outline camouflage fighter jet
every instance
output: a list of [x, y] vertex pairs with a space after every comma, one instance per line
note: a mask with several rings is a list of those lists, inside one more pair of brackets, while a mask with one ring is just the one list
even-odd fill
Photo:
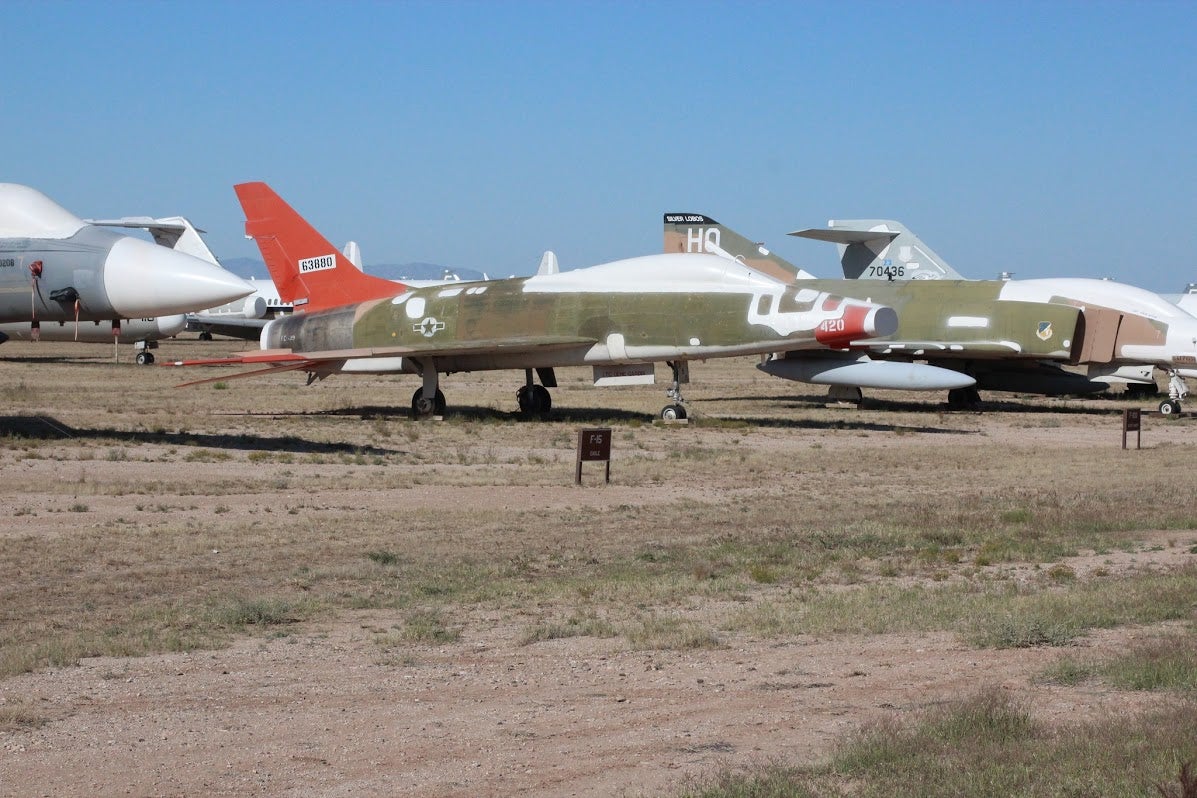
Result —
[[[827, 228], [795, 231], [791, 235], [836, 243], [845, 277], [878, 280], [966, 279], [901, 223], [893, 220], [830, 220]], [[981, 386], [994, 389], [1048, 393], [1087, 393], [1105, 391], [1111, 383], [1124, 383], [1132, 395], [1153, 394], [1156, 390], [1154, 370], [1157, 366], [1169, 376], [1169, 397], [1158, 406], [1163, 415], [1180, 411], [1180, 401], [1188, 394], [1185, 377], [1197, 377], [1197, 367], [1181, 333], [1174, 336], [1173, 356], [1157, 351], [1156, 359], [1135, 364], [1125, 355], [1106, 361], [1089, 362], [1085, 375], [1045, 367], [1036, 377], [1016, 370], [986, 375]], [[1045, 280], [1023, 280], [1016, 283], [1025, 296], [1028, 291], [1051, 301], [1141, 315], [1162, 324], [1191, 329], [1194, 305], [1179, 297], [1167, 297], [1113, 281], [1078, 278], [1056, 278]], [[1138, 336], [1130, 330], [1118, 330], [1116, 345], [1150, 342], [1151, 335], [1141, 330]], [[1009, 271], [1001, 275], [1002, 281], [1012, 281]]]
[[[955, 406], [975, 406], [979, 401], [978, 388], [1051, 394], [1092, 392], [1108, 386], [1091, 378], [1130, 365], [1152, 363], [1175, 375], [1172, 398], [1161, 404], [1161, 413], [1177, 412], [1187, 391], [1178, 370], [1197, 367], [1197, 319], [1151, 292], [1110, 281], [1075, 278], [966, 281], [906, 230], [861, 230], [857, 222], [852, 230], [808, 231], [809, 237], [841, 242], [846, 273], [867, 276], [863, 297], [896, 308], [900, 327], [893, 335], [854, 346], [850, 353], [782, 353], [759, 365], [762, 370], [779, 377], [829, 385], [840, 397], [859, 399], [859, 387], [927, 390], [941, 387], [931, 378], [904, 385], [889, 380], [880, 364], [894, 361], [937, 367], [959, 373], [975, 382], [949, 389], [949, 402]], [[790, 283], [820, 290], [852, 291], [837, 280], [818, 280], [703, 214], [665, 214], [665, 248], [667, 252], [717, 251], [764, 270], [766, 261], [773, 276], [790, 274]], [[1064, 371], [1063, 364], [1089, 366], [1089, 376]], [[1071, 320], [1061, 322], [1059, 311], [1071, 310]]]
[[250, 293], [253, 287], [218, 266], [149, 241], [90, 225], [31, 187], [0, 182], [0, 322], [21, 323], [22, 333], [37, 339], [41, 323], [109, 322], [112, 334], [119, 334], [120, 320], [167, 316], [227, 302]]
[[556, 386], [555, 367], [592, 365], [596, 385], [652, 383], [655, 361], [665, 361], [672, 369], [671, 403], [660, 412], [667, 419], [686, 417], [680, 385], [688, 380], [688, 362], [693, 359], [839, 347], [897, 330], [896, 314], [886, 306], [803, 286], [791, 288], [743, 264], [709, 254], [652, 255], [563, 272], [546, 269], [536, 276], [413, 288], [364, 274], [264, 183], [247, 183], [234, 187], [247, 217], [246, 233], [256, 240], [282, 300], [294, 303], [295, 313], [268, 323], [261, 336], [263, 351], [227, 358], [182, 362], [178, 365], [245, 364], [265, 367], [235, 376], [249, 376], [289, 370], [307, 371], [310, 382], [337, 372], [408, 372], [422, 377], [410, 403], [416, 417], [443, 413], [446, 399], [439, 389], [439, 374], [464, 371], [511, 369], [525, 371], [525, 383], [516, 396], [524, 413], [547, 413], [552, 404], [548, 388]]

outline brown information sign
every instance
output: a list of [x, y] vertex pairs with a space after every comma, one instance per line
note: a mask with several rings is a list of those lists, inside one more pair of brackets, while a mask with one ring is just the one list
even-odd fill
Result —
[[1123, 416], [1122, 449], [1128, 449], [1127, 442], [1129, 432], [1136, 432], [1136, 449], [1141, 448], [1141, 409], [1124, 409]]
[[606, 463], [606, 482], [610, 482], [610, 460], [612, 433], [611, 428], [591, 428], [579, 430], [576, 478], [576, 484], [581, 484], [582, 462], [589, 462], [600, 461]]

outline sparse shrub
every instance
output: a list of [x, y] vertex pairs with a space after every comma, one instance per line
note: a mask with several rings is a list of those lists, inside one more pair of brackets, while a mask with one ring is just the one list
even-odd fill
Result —
[[610, 622], [591, 613], [573, 615], [565, 621], [539, 624], [526, 630], [519, 640], [522, 645], [529, 645], [537, 642], [583, 636], [606, 638], [614, 636], [616, 632], [614, 627]]
[[451, 627], [447, 625], [441, 612], [435, 609], [415, 611], [407, 618], [402, 627], [401, 636], [407, 641], [439, 644], [457, 642], [461, 635], [460, 629]]
[[382, 550], [375, 550], [366, 553], [367, 558], [379, 565], [384, 566], [391, 566], [399, 564], [400, 560], [399, 556], [393, 552]]
[[679, 618], [651, 616], [627, 629], [625, 635], [631, 644], [639, 648], [662, 650], [681, 650], [714, 648], [722, 646], [715, 634], [693, 622]]
[[268, 598], [252, 599], [234, 598], [229, 602], [215, 609], [213, 613], [214, 620], [223, 625], [232, 627], [252, 625], [259, 626], [269, 626], [296, 622], [299, 618], [294, 603], [280, 598]]
[[1003, 511], [999, 517], [1002, 522], [1006, 524], [1020, 524], [1029, 523], [1032, 517], [1031, 512], [1025, 508], [1019, 508], [1005, 511]]
[[11, 702], [0, 704], [0, 732], [10, 732], [25, 729], [40, 727], [48, 722], [49, 718], [38, 713], [24, 701]]
[[1047, 572], [1048, 577], [1053, 581], [1058, 583], [1076, 581], [1076, 574], [1074, 569], [1067, 565], [1062, 563], [1051, 566]]
[[1018, 617], [1011, 615], [987, 622], [983, 621], [976, 623], [971, 638], [971, 642], [981, 648], [1027, 648], [1041, 646], [1061, 646], [1073, 644], [1081, 630], [1073, 623], [1062, 620], [1052, 621], [1030, 614], [1024, 614]]
[[777, 580], [777, 575], [775, 571], [767, 565], [758, 563], [749, 567], [749, 577], [755, 582], [761, 584], [774, 584]]

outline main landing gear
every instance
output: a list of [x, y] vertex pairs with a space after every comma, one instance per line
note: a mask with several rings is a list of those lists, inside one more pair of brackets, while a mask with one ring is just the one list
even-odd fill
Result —
[[1189, 392], [1185, 380], [1174, 370], [1169, 372], [1169, 398], [1160, 402], [1159, 407], [1160, 414], [1167, 416], [1181, 413], [1182, 408], [1182, 400], [1186, 398]]
[[978, 390], [974, 387], [951, 389], [948, 393], [948, 404], [950, 409], [971, 410], [976, 410], [980, 408], [981, 404], [981, 399]]
[[427, 418], [444, 414], [446, 407], [446, 400], [444, 395], [439, 389], [434, 392], [432, 400], [424, 397], [424, 388], [418, 388], [412, 396], [412, 414], [415, 419]]
[[672, 371], [673, 380], [671, 386], [667, 389], [666, 395], [675, 402], [666, 406], [662, 409], [660, 416], [663, 420], [670, 421], [686, 420], [688, 416], [681, 390], [681, 384], [689, 382], [688, 361], [669, 361], [668, 364]]
[[548, 387], [556, 387], [555, 373], [551, 368], [535, 370], [541, 379], [542, 384], [536, 384], [534, 380], [534, 369], [525, 369], [526, 382], [517, 392], [516, 397], [520, 412], [525, 416], [543, 416], [549, 413], [552, 406], [552, 402]]
[[430, 363], [420, 364], [423, 383], [422, 387], [416, 390], [412, 398], [412, 416], [416, 420], [443, 415], [446, 408], [446, 402], [444, 394], [439, 390], [439, 374], [434, 364]]
[[[526, 384], [519, 389], [516, 396], [521, 414], [528, 416], [544, 416], [550, 412], [552, 405], [551, 396], [548, 389], [557, 385], [553, 368], [525, 369]], [[411, 405], [413, 418], [417, 420], [445, 414], [446, 400], [444, 395], [439, 389], [439, 374], [432, 365], [422, 365], [423, 385], [413, 393]], [[534, 383], [534, 373], [540, 377], [541, 384]]]

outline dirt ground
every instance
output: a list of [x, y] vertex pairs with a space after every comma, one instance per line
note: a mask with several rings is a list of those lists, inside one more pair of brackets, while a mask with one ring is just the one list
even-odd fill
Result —
[[[395, 614], [381, 610], [352, 611], [295, 625], [285, 635], [240, 637], [223, 649], [123, 658], [87, 658], [74, 667], [45, 669], [0, 680], [0, 703], [24, 702], [49, 722], [0, 734], [0, 796], [390, 795], [447, 796], [485, 795], [628, 796], [668, 794], [684, 780], [724, 765], [818, 761], [835, 742], [873, 718], [902, 715], [990, 685], [1028, 699], [1041, 718], [1061, 722], [1140, 710], [1159, 698], [1098, 687], [1047, 686], [1033, 677], [1067, 651], [1053, 648], [978, 650], [947, 634], [756, 638], [740, 632], [721, 636], [721, 648], [638, 651], [621, 638], [570, 637], [528, 644], [520, 638], [526, 622], [501, 608], [471, 607], [460, 640], [442, 645], [410, 644], [401, 663], [381, 658], [375, 638], [395, 623]], [[378, 444], [388, 449], [421, 450], [440, 469], [404, 487], [324, 486], [301, 475], [275, 498], [317, 508], [403, 506], [407, 511], [496, 506], [563, 510], [767, 494], [770, 482], [729, 473], [726, 483], [714, 486], [685, 478], [637, 481], [620, 478], [620, 432], [664, 403], [661, 387], [621, 393], [585, 387], [583, 374], [554, 394], [567, 419], [549, 438], [529, 424], [475, 423], [464, 440], [452, 421], [422, 424], [418, 436]], [[8, 349], [0, 352], [8, 412], [50, 414], [74, 428], [125, 431], [186, 428], [213, 448], [237, 448], [235, 436], [294, 436], [322, 445], [350, 439], [369, 446], [375, 396], [348, 376], [303, 390], [296, 375], [214, 391], [175, 392], [176, 373], [115, 364], [79, 347], [58, 363], [47, 346]], [[688, 394], [701, 414], [748, 417], [734, 444], [787, 459], [814, 446], [862, 459], [947, 447], [991, 445], [998, 451], [1084, 449], [1098, 468], [1122, 455], [1111, 403], [1005, 398], [1012, 406], [982, 413], [945, 414], [934, 397], [895, 394], [879, 409], [822, 408], [816, 388], [780, 383], [740, 363], [726, 376], [715, 362], [705, 364]], [[112, 461], [43, 458], [5, 463], [0, 543], [27, 535], [69, 538], [128, 512], [129, 496], [90, 495], [88, 513], [14, 514], [18, 508], [55, 501], [68, 480], [104, 480]], [[156, 498], [180, 506], [175, 515], [252, 514], [265, 498], [228, 487], [261, 471], [263, 464], [247, 458], [162, 465], [154, 455], [169, 446], [132, 434], [122, 445], [122, 479], [222, 480], [220, 488]], [[616, 483], [603, 487], [589, 470], [587, 489], [573, 486], [570, 407], [584, 395], [591, 406], [619, 408], [606, 418], [617, 431]], [[1081, 578], [1094, 566], [1115, 573], [1176, 568], [1196, 560], [1197, 530], [1145, 531], [1136, 549], [1065, 559]], [[512, 409], [516, 375], [460, 375], [445, 382], [450, 404]], [[1143, 437], [1146, 450], [1197, 445], [1197, 422], [1148, 419]], [[1157, 627], [1107, 629], [1087, 635], [1082, 645], [1094, 653], [1118, 651], [1161, 630]], [[489, 473], [506, 458], [506, 448], [543, 453], [523, 463], [522, 484], [503, 485]], [[1163, 495], [1192, 495], [1192, 473], [1160, 475]], [[403, 409], [415, 382], [408, 378], [387, 400]], [[294, 430], [286, 412], [350, 411], [307, 418]], [[454, 451], [435, 458], [428, 454], [452, 436]], [[787, 424], [798, 409], [811, 415], [805, 424]], [[562, 529], [560, 546], [585, 530]], [[680, 431], [705, 442], [703, 426]], [[921, 484], [929, 469], [911, 463]], [[332, 463], [319, 469], [366, 469]]]

